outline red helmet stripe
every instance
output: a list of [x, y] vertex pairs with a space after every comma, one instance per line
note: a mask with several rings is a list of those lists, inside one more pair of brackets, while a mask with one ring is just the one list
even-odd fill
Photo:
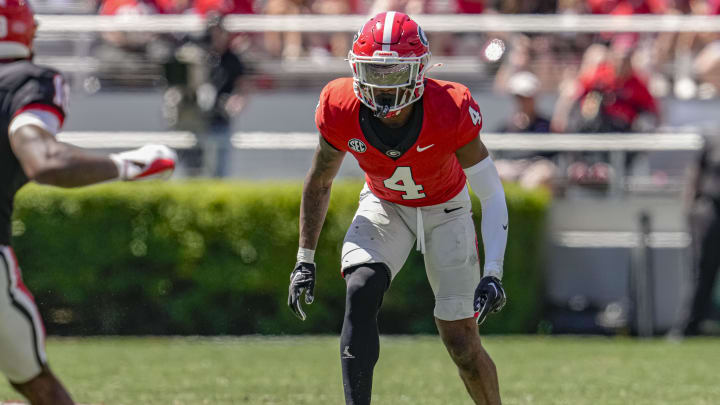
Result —
[[392, 11], [386, 12], [385, 20], [383, 26], [383, 38], [382, 51], [390, 51], [390, 45], [392, 41], [392, 35], [394, 24], [393, 22], [396, 12]]

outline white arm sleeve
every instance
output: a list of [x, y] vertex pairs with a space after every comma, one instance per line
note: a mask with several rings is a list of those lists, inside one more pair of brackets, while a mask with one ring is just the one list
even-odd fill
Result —
[[491, 275], [502, 279], [503, 271], [503, 263], [507, 240], [508, 226], [508, 213], [504, 190], [497, 169], [489, 156], [477, 164], [464, 170], [469, 183], [473, 191], [481, 202], [482, 214], [481, 233], [484, 247], [485, 259], [483, 276]]
[[56, 135], [60, 129], [61, 123], [56, 114], [46, 111], [38, 109], [30, 109], [22, 112], [13, 118], [9, 126], [8, 131], [9, 136], [12, 136], [16, 130], [25, 125], [35, 125], [51, 133], [52, 135]]

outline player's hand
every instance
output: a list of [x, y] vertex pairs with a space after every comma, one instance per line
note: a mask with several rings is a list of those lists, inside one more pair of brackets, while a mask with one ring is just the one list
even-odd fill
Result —
[[288, 300], [288, 305], [295, 315], [300, 319], [304, 321], [306, 319], [306, 315], [302, 309], [300, 299], [301, 295], [305, 292], [305, 303], [310, 304], [314, 301], [315, 275], [316, 271], [315, 264], [303, 262], [298, 262], [295, 267], [290, 276], [290, 282]]
[[491, 276], [484, 276], [475, 291], [474, 300], [474, 307], [476, 320], [478, 325], [482, 324], [491, 312], [498, 312], [502, 309], [506, 302], [506, 295], [501, 282], [497, 277]]
[[137, 149], [110, 155], [110, 157], [116, 165], [118, 169], [119, 179], [129, 181], [156, 178], [165, 179], [169, 178], [175, 168], [176, 163], [178, 159], [176, 153], [171, 149], [163, 145], [154, 145], [150, 144]]

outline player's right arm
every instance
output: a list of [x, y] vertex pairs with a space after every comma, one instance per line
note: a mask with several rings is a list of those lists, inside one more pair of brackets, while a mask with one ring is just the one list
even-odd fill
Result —
[[307, 318], [302, 308], [300, 298], [305, 291], [305, 301], [308, 305], [314, 301], [315, 273], [314, 253], [326, 215], [333, 181], [341, 165], [345, 152], [337, 150], [321, 137], [313, 158], [311, 167], [305, 179], [303, 188], [300, 212], [299, 228], [300, 238], [296, 265], [290, 276], [290, 282], [288, 298], [288, 305], [295, 315], [303, 321]]
[[321, 137], [314, 155], [311, 167], [306, 176], [303, 188], [300, 216], [300, 237], [299, 244], [300, 248], [313, 250], [316, 248], [322, 226], [324, 222], [328, 206], [332, 183], [342, 163], [345, 153], [336, 149]]

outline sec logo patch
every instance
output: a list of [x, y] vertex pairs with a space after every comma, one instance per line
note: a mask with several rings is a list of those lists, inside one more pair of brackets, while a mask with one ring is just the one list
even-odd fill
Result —
[[349, 148], [356, 152], [360, 153], [364, 153], [367, 149], [367, 148], [363, 141], [360, 140], [356, 138], [354, 138], [350, 140], [349, 139], [348, 144]]

